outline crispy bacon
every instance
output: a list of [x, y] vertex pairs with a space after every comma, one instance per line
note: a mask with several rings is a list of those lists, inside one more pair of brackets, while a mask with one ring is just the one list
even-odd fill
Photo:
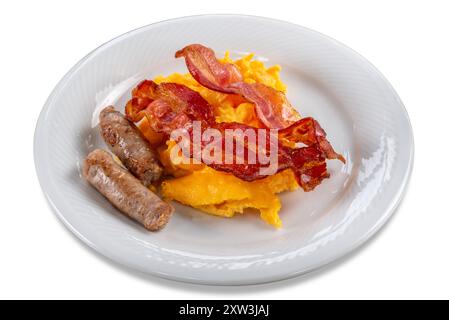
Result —
[[315, 147], [301, 147], [303, 148], [292, 149], [290, 150], [291, 167], [294, 172], [299, 185], [307, 192], [313, 190], [316, 186], [320, 184], [322, 180], [329, 177], [329, 172], [328, 174], [324, 155], [320, 150]]
[[269, 128], [276, 128], [281, 129], [289, 126], [300, 119], [299, 113], [295, 110], [286, 97], [284, 93], [260, 83], [256, 83], [236, 82], [229, 85], [235, 92], [241, 95], [246, 99], [254, 104], [256, 108], [257, 116], [263, 124]]
[[[218, 130], [223, 138], [220, 146], [223, 151], [222, 158], [215, 162], [209, 162], [206, 164], [216, 170], [230, 173], [239, 178], [246, 181], [251, 181], [263, 178], [269, 175], [277, 173], [287, 169], [292, 169], [299, 185], [306, 191], [310, 191], [320, 184], [323, 179], [329, 177], [326, 167], [325, 156], [316, 145], [307, 147], [297, 148], [291, 148], [283, 145], [276, 135], [270, 137], [269, 133], [265, 134], [265, 140], [261, 141], [257, 140], [256, 144], [251, 145], [245, 137], [245, 133], [247, 130], [255, 132], [255, 136], [259, 137], [259, 131], [263, 130], [267, 132], [266, 129], [253, 127], [238, 123], [220, 123], [213, 126], [214, 129]], [[272, 172], [265, 174], [261, 172], [262, 167], [268, 170], [269, 164], [262, 164], [258, 154], [260, 152], [269, 158], [276, 149], [277, 154], [276, 158], [277, 166]], [[235, 133], [237, 129], [243, 134], [239, 135], [233, 134], [231, 137], [233, 146], [231, 155], [226, 154], [227, 150], [225, 144], [228, 129]], [[225, 161], [228, 155], [232, 159], [231, 163]], [[206, 141], [202, 145], [204, 149], [210, 141]], [[236, 153], [240, 146], [242, 152], [240, 155]], [[255, 162], [251, 162], [251, 156], [256, 160]], [[195, 157], [195, 153], [188, 155]], [[205, 154], [202, 152], [203, 162]]]
[[301, 143], [305, 144], [309, 146], [317, 145], [319, 150], [323, 152], [327, 159], [337, 159], [345, 163], [345, 158], [341, 155], [335, 152], [333, 148], [329, 142], [326, 138], [326, 133], [317, 121], [311, 117], [307, 117], [300, 120], [296, 122], [290, 126], [286, 128], [279, 130], [278, 135], [280, 140], [285, 140], [290, 143]]
[[[137, 121], [146, 116], [152, 129], [159, 133], [163, 133], [168, 137], [174, 130], [184, 129], [191, 143], [186, 156], [201, 161], [216, 170], [230, 173], [243, 180], [250, 181], [266, 177], [268, 174], [261, 173], [260, 169], [269, 167], [269, 163], [263, 163], [259, 157], [258, 152], [269, 157], [276, 148], [278, 166], [272, 174], [288, 169], [292, 169], [300, 186], [306, 191], [310, 191], [328, 176], [325, 159], [343, 158], [334, 151], [326, 139], [326, 134], [315, 120], [311, 118], [305, 118], [284, 129], [280, 130], [274, 139], [270, 135], [270, 131], [264, 128], [257, 128], [238, 123], [216, 123], [212, 113], [212, 107], [196, 92], [180, 84], [164, 83], [158, 85], [146, 79], [133, 90], [133, 98], [127, 103], [126, 114], [129, 119]], [[210, 145], [210, 141], [199, 140], [200, 148], [193, 148], [195, 142], [193, 126], [195, 121], [199, 121], [200, 136], [203, 137], [206, 130], [211, 129], [217, 130], [221, 137], [219, 148], [222, 152], [220, 160], [203, 152]], [[265, 140], [252, 144], [245, 137], [246, 130], [251, 130], [257, 138], [261, 137], [258, 132], [264, 131]], [[228, 132], [232, 132], [232, 147], [231, 154], [226, 154], [227, 150], [225, 143]], [[300, 142], [308, 146], [294, 149], [282, 142], [286, 140], [290, 142]], [[241, 135], [235, 135], [236, 129], [240, 130]], [[241, 154], [237, 154], [236, 150], [242, 150]]]
[[168, 136], [171, 131], [190, 125], [193, 120], [201, 120], [208, 124], [216, 123], [210, 104], [202, 98], [200, 94], [183, 85], [174, 83], [163, 83], [159, 85], [150, 80], [143, 80], [132, 92], [133, 97], [126, 105], [125, 112], [128, 119], [135, 122], [140, 121], [145, 115], [156, 132], [164, 131]]
[[301, 118], [299, 114], [291, 105], [283, 93], [263, 84], [257, 83], [247, 83], [243, 82], [243, 78], [236, 66], [228, 63], [220, 63], [217, 59], [213, 50], [204, 46], [197, 44], [186, 46], [186, 47], [176, 53], [175, 58], [184, 57], [189, 71], [196, 80], [202, 85], [210, 89], [226, 93], [233, 93], [241, 95], [250, 102], [254, 103], [257, 114], [262, 123], [268, 128], [276, 128], [281, 129], [289, 126]]
[[[199, 155], [192, 152], [191, 156], [203, 161], [207, 161], [208, 166], [220, 171], [231, 173], [242, 180], [251, 181], [263, 178], [269, 175], [260, 173], [261, 168], [268, 168], [269, 164], [267, 161], [262, 161], [258, 154], [266, 156], [268, 160], [271, 156], [275, 156], [278, 167], [270, 173], [273, 174], [288, 168], [290, 159], [286, 148], [280, 144], [276, 136], [270, 136], [270, 131], [262, 128], [257, 128], [239, 123], [232, 122], [228, 123], [218, 123], [207, 129], [212, 129], [216, 130], [220, 137], [217, 146], [221, 153], [221, 157], [210, 159], [208, 152], [203, 152]], [[211, 141], [206, 140], [201, 142], [203, 150], [209, 146]], [[263, 136], [258, 132], [263, 130]], [[276, 155], [272, 153], [277, 151]]]
[[163, 133], [167, 138], [175, 130], [182, 128], [189, 129], [193, 121], [186, 113], [182, 112], [174, 112], [170, 104], [166, 101], [162, 99], [157, 99], [150, 103], [147, 108], [142, 111], [142, 114], [147, 117], [150, 126], [154, 131], [158, 133]]
[[175, 56], [176, 58], [185, 57], [186, 63], [189, 70], [192, 75], [199, 83], [208, 88], [214, 90], [227, 93], [234, 93], [234, 89], [228, 88], [229, 84], [243, 81], [242, 76], [235, 65], [227, 63], [220, 63], [216, 58], [214, 53], [211, 49], [199, 44], [192, 44], [176, 52]]

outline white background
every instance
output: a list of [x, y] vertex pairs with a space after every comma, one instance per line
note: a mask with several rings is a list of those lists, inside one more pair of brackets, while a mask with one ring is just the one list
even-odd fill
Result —
[[[449, 7], [446, 1], [253, 1], [249, 0], [205, 1], [46, 1], [2, 1], [0, 5], [0, 85], [2, 96], [0, 135], [1, 139], [0, 210], [0, 298], [64, 298], [231, 299], [376, 298], [449, 298], [449, 222], [448, 193], [449, 69]], [[384, 229], [371, 241], [346, 259], [307, 277], [263, 286], [228, 288], [187, 285], [146, 276], [118, 266], [99, 256], [70, 234], [50, 211], [37, 181], [33, 161], [33, 133], [40, 109], [53, 88], [68, 69], [92, 49], [116, 36], [132, 29], [164, 19], [201, 13], [240, 13], [265, 16], [286, 20], [320, 31], [348, 45], [370, 60], [390, 81], [401, 97], [410, 115], [415, 135], [416, 152], [414, 170], [408, 192], [400, 208]]]

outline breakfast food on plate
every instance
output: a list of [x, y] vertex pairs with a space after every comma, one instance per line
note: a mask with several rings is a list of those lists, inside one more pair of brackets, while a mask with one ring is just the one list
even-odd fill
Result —
[[163, 170], [160, 165], [155, 153], [149, 143], [144, 137], [138, 128], [131, 122], [126, 119], [121, 113], [117, 111], [111, 105], [100, 112], [100, 128], [102, 136], [111, 151], [117, 156], [127, 169], [137, 177], [147, 188], [151, 183], [160, 179]]
[[[213, 50], [198, 44], [192, 44], [175, 53], [176, 58], [184, 58], [189, 72], [185, 74], [176, 73], [166, 76], [159, 76], [151, 80], [144, 80], [133, 89], [131, 98], [125, 106], [126, 119], [111, 106], [103, 110], [100, 116], [100, 124], [103, 137], [111, 149], [128, 169], [147, 186], [155, 190], [158, 186], [163, 199], [176, 201], [213, 215], [229, 218], [248, 209], [257, 209], [264, 221], [277, 228], [283, 226], [279, 214], [281, 203], [278, 194], [285, 191], [293, 191], [300, 187], [305, 191], [311, 191], [329, 176], [325, 160], [337, 159], [344, 163], [345, 159], [333, 149], [319, 123], [311, 117], [301, 117], [286, 98], [286, 88], [279, 76], [280, 66], [266, 67], [251, 54], [234, 61], [226, 54], [224, 58], [217, 59]], [[158, 197], [150, 192], [152, 205], [159, 205], [169, 211]], [[127, 210], [132, 210], [132, 194], [126, 193]], [[116, 163], [116, 169], [127, 173], [128, 180], [137, 181]], [[144, 193], [138, 191], [139, 197], [136, 201], [143, 201]], [[170, 214], [164, 214], [165, 223]]]
[[[254, 208], [260, 211], [262, 219], [276, 227], [282, 226], [278, 215], [281, 205], [277, 193], [294, 190], [299, 186], [306, 191], [312, 190], [329, 176], [326, 167], [326, 159], [338, 159], [344, 162], [344, 158], [334, 151], [320, 125], [312, 118], [301, 118], [285, 96], [286, 86], [279, 80], [279, 66], [267, 68], [260, 61], [252, 60], [253, 56], [249, 55], [233, 62], [227, 55], [219, 61], [211, 49], [195, 43], [186, 47], [176, 53], [176, 57], [184, 57], [190, 74], [175, 74], [157, 77], [153, 80], [144, 80], [133, 90], [132, 98], [126, 105], [126, 117], [138, 124], [144, 135], [159, 152], [159, 158], [167, 173], [174, 178], [164, 179], [161, 185], [162, 195], [167, 199], [175, 200], [198, 209], [218, 216], [231, 217], [236, 213], [243, 213], [246, 208]], [[230, 137], [236, 150], [239, 146], [248, 155], [256, 150], [277, 155], [278, 165], [274, 172], [264, 174], [260, 169], [265, 166], [258, 158], [252, 163], [244, 159], [238, 163], [235, 151], [221, 154], [217, 161], [207, 161], [201, 151], [207, 148], [208, 139], [197, 142], [197, 152], [191, 148], [185, 152], [176, 152], [177, 141], [170, 138], [170, 134], [177, 129], [184, 129], [192, 142], [195, 122], [199, 123], [198, 129], [202, 135], [212, 128], [224, 136], [229, 129], [246, 131], [253, 130], [257, 136], [261, 130], [278, 129], [278, 139], [275, 146], [266, 138], [253, 145], [238, 137]], [[200, 160], [188, 162], [178, 160], [184, 158]], [[233, 159], [230, 163], [223, 161], [226, 157]], [[298, 148], [297, 143], [306, 145]]]
[[116, 207], [122, 212], [131, 218], [142, 224], [145, 228], [151, 231], [156, 231], [164, 227], [167, 223], [173, 211], [173, 207], [169, 204], [163, 201], [156, 195], [142, 184], [139, 180], [118, 164], [117, 164], [109, 153], [100, 149], [96, 149], [89, 154], [85, 160], [83, 168], [83, 174], [86, 180], [91, 184]]

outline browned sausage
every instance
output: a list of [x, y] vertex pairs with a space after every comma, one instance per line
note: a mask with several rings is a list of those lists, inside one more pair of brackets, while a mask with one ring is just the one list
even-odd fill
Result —
[[85, 160], [83, 168], [83, 174], [87, 181], [91, 184], [116, 207], [126, 215], [142, 224], [148, 230], [155, 231], [164, 227], [167, 223], [173, 211], [173, 207], [169, 204], [163, 201], [156, 195], [147, 188], [135, 177], [115, 162], [109, 153], [100, 149], [98, 149], [91, 152]]
[[110, 150], [119, 158], [126, 168], [147, 186], [160, 178], [163, 170], [157, 159], [155, 154], [148, 142], [143, 136], [139, 129], [131, 122], [126, 119], [123, 114], [115, 110], [113, 106], [109, 106], [100, 112], [100, 123], [101, 133]]

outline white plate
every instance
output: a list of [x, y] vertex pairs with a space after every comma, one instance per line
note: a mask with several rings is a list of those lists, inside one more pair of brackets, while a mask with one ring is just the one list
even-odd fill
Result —
[[[349, 48], [324, 35], [293, 24], [259, 17], [230, 15], [207, 15], [176, 19], [147, 26], [118, 37], [95, 50], [73, 67], [57, 86], [44, 107], [36, 128], [34, 150], [37, 173], [46, 197], [59, 218], [82, 240], [99, 252], [117, 262], [150, 274], [177, 280], [207, 284], [253, 284], [273, 281], [302, 274], [334, 261], [353, 250], [378, 231], [395, 210], [404, 192], [411, 171], [413, 159], [413, 140], [410, 122], [400, 99], [388, 82], [369, 62]], [[183, 60], [174, 58], [175, 51], [190, 43], [201, 43], [213, 48], [219, 55], [228, 49], [235, 57], [251, 51], [266, 63], [282, 65], [281, 77], [288, 86], [288, 97], [304, 116], [312, 116], [319, 120], [336, 150], [343, 153], [348, 161], [345, 166], [336, 161], [329, 161], [330, 177], [310, 194], [300, 191], [282, 194], [281, 215], [285, 227], [276, 231], [253, 214], [227, 219], [210, 216], [176, 204], [176, 213], [163, 232], [150, 233], [121, 214], [80, 177], [80, 164], [91, 149], [103, 146], [96, 126], [98, 110], [112, 103], [122, 108], [130, 95], [130, 90], [139, 80], [177, 71], [187, 72]]]

